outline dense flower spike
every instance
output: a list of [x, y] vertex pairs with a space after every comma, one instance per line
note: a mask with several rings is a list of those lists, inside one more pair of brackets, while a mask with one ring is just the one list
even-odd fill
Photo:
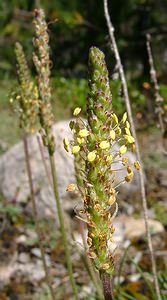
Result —
[[[17, 63], [17, 70], [19, 82], [19, 86], [17, 91], [13, 94], [14, 99], [17, 101], [14, 101], [18, 104], [16, 110], [18, 111], [20, 119], [20, 127], [24, 129], [25, 132], [29, 133], [33, 133], [36, 129], [37, 125], [38, 107], [38, 92], [37, 88], [34, 83], [31, 79], [27, 63], [22, 46], [18, 43], [16, 43], [15, 47], [15, 51]], [[10, 102], [14, 102], [12, 101], [10, 100]]]
[[46, 24], [44, 11], [41, 9], [37, 9], [35, 12], [34, 24], [36, 36], [34, 40], [34, 44], [36, 48], [36, 53], [33, 54], [33, 58], [34, 62], [38, 75], [39, 99], [40, 97], [39, 104], [39, 114], [42, 131], [41, 133], [43, 138], [44, 146], [48, 146], [50, 154], [53, 154], [55, 150], [55, 146], [51, 128], [53, 124], [53, 116], [51, 106], [51, 93], [49, 80], [50, 74], [50, 66], [51, 64], [49, 56], [49, 48], [48, 44], [49, 38], [47, 30], [47, 24]]
[[[108, 245], [109, 241], [112, 241], [113, 235], [115, 229], [112, 223], [112, 216], [114, 205], [117, 209], [116, 200], [117, 191], [116, 190], [115, 175], [118, 170], [115, 170], [114, 163], [120, 161], [121, 169], [126, 167], [127, 173], [125, 178], [121, 182], [130, 182], [133, 177], [133, 172], [132, 167], [139, 169], [139, 162], [136, 162], [134, 166], [129, 166], [127, 157], [122, 157], [131, 145], [134, 145], [134, 139], [131, 135], [130, 130], [130, 126], [127, 120], [127, 115], [125, 112], [120, 122], [117, 116], [112, 110], [112, 97], [109, 84], [108, 72], [106, 66], [103, 53], [98, 49], [94, 47], [90, 49], [89, 58], [89, 92], [87, 100], [87, 114], [88, 122], [86, 125], [74, 111], [74, 115], [76, 115], [76, 122], [72, 121], [69, 126], [73, 131], [74, 135], [74, 139], [71, 143], [71, 150], [75, 157], [76, 175], [78, 188], [82, 195], [84, 200], [84, 211], [86, 216], [86, 220], [88, 228], [88, 234], [87, 243], [89, 248], [88, 255], [92, 258], [97, 269], [101, 272], [105, 272], [111, 275], [113, 271], [113, 255], [110, 251]], [[81, 137], [85, 138], [82, 143], [78, 142]], [[116, 149], [118, 144], [120, 144], [120, 148]]]

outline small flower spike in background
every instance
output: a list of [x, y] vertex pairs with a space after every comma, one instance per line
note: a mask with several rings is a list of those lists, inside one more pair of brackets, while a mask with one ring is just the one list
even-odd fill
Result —
[[39, 246], [41, 253], [42, 262], [45, 273], [46, 281], [48, 285], [52, 299], [55, 300], [54, 292], [52, 286], [49, 272], [45, 256], [45, 251], [42, 242], [42, 233], [39, 225], [40, 223], [38, 216], [37, 205], [36, 207], [35, 191], [32, 177], [32, 173], [30, 160], [28, 140], [28, 135], [34, 132], [38, 126], [37, 118], [38, 116], [38, 92], [37, 88], [34, 83], [31, 79], [29, 71], [23, 50], [22, 46], [17, 42], [15, 46], [15, 51], [17, 63], [17, 70], [19, 82], [19, 87], [17, 92], [13, 95], [15, 99], [16, 105], [16, 110], [18, 111], [20, 120], [20, 126], [23, 131], [23, 138], [25, 157], [27, 172], [29, 183], [32, 203], [33, 215], [36, 230], [38, 237]]
[[[80, 111], [78, 107], [74, 111], [74, 116], [76, 116], [76, 121], [71, 121], [70, 126], [74, 135], [74, 140], [68, 144], [68, 152], [71, 145], [71, 151], [75, 158], [75, 166], [78, 190], [80, 191], [84, 201], [84, 211], [81, 212], [88, 228], [87, 247], [88, 245], [87, 254], [92, 260], [96, 269], [98, 270], [102, 281], [104, 295], [105, 299], [113, 299], [113, 290], [111, 282], [114, 269], [114, 256], [111, 252], [109, 246], [113, 239], [113, 234], [115, 230], [112, 222], [117, 210], [117, 192], [115, 180], [115, 176], [119, 170], [126, 169], [127, 173], [120, 184], [130, 182], [133, 177], [133, 169], [141, 168], [139, 162], [134, 162], [133, 166], [128, 163], [128, 159], [124, 156], [129, 148], [131, 149], [135, 141], [131, 134], [126, 112], [119, 121], [116, 113], [113, 112], [112, 105], [112, 97], [109, 84], [108, 72], [105, 63], [104, 54], [98, 48], [92, 47], [89, 54], [89, 79], [88, 83], [89, 87], [89, 92], [87, 100], [87, 117], [89, 123], [85, 124], [79, 115]], [[120, 169], [115, 170], [114, 165], [115, 161], [120, 162]], [[116, 144], [121, 146], [116, 150]]]
[[[43, 9], [36, 9], [34, 12], [34, 26], [36, 35], [34, 40], [34, 44], [36, 48], [36, 51], [33, 56], [34, 63], [37, 71], [37, 75], [39, 96], [39, 116], [41, 128], [41, 132], [43, 140], [44, 145], [48, 148], [51, 170], [53, 182], [53, 187], [57, 208], [58, 216], [60, 224], [60, 228], [65, 252], [68, 271], [71, 284], [73, 291], [73, 295], [76, 300], [79, 300], [78, 296], [74, 278], [71, 260], [69, 248], [65, 228], [64, 222], [64, 218], [57, 185], [57, 178], [56, 167], [54, 158], [55, 148], [55, 144], [54, 137], [52, 134], [53, 116], [51, 106], [51, 101], [50, 78], [50, 67], [49, 46], [48, 44], [49, 40], [47, 24], [45, 20], [45, 15]], [[77, 150], [76, 148], [74, 152]]]

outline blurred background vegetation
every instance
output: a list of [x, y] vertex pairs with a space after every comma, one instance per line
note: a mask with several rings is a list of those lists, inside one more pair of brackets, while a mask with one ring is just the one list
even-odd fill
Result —
[[[17, 126], [17, 122], [11, 114], [8, 102], [9, 92], [15, 86], [16, 70], [15, 64], [14, 45], [16, 41], [20, 41], [25, 49], [29, 65], [33, 75], [34, 71], [32, 60], [33, 40], [32, 42], [33, 31], [32, 20], [34, 8], [40, 6], [44, 8], [46, 13], [49, 28], [51, 51], [51, 58], [53, 63], [52, 70], [53, 83], [52, 81], [53, 97], [57, 104], [53, 100], [55, 114], [57, 119], [70, 117], [72, 109], [77, 105], [81, 106], [84, 110], [87, 90], [87, 85], [86, 81], [87, 73], [87, 61], [89, 48], [93, 45], [97, 46], [105, 52], [110, 76], [116, 80], [112, 82], [113, 99], [115, 107], [120, 114], [124, 111], [124, 105], [121, 96], [121, 91], [114, 56], [111, 52], [109, 45], [106, 23], [104, 17], [102, 0], [69, 0], [50, 1], [42, 0], [0, 0], [0, 110], [3, 114], [0, 118], [1, 133], [0, 138], [12, 144], [17, 140], [18, 133]], [[139, 118], [143, 116], [147, 118], [154, 110], [152, 103], [153, 93], [150, 83], [149, 72], [148, 58], [146, 49], [145, 36], [148, 32], [152, 34], [152, 45], [156, 67], [158, 71], [158, 78], [161, 84], [161, 95], [167, 100], [166, 76], [167, 72], [167, 29], [166, 25], [167, 13], [167, 0], [113, 0], [109, 2], [109, 7], [112, 20], [115, 27], [115, 32], [121, 56], [127, 75], [130, 94], [134, 111]], [[12, 138], [8, 133], [8, 128], [13, 131]]]

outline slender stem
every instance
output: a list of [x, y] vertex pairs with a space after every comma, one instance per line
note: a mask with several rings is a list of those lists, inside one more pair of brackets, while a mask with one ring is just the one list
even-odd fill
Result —
[[73, 274], [72, 262], [71, 261], [70, 252], [69, 250], [67, 237], [64, 224], [64, 220], [63, 213], [61, 205], [60, 200], [58, 189], [57, 179], [56, 168], [55, 164], [54, 155], [49, 154], [50, 163], [52, 176], [53, 180], [53, 188], [56, 202], [58, 215], [60, 224], [60, 228], [62, 236], [66, 258], [68, 271], [70, 280], [74, 295], [76, 300], [79, 300], [76, 286]]
[[[95, 271], [91, 262], [88, 256], [86, 254], [85, 257], [85, 262], [87, 266], [89, 274], [93, 282], [96, 289], [97, 293], [99, 297], [99, 299], [104, 299], [102, 292], [99, 278], [97, 278]], [[80, 220], [79, 221], [79, 227], [82, 239], [85, 252], [86, 252], [87, 246], [85, 239], [84, 232], [84, 222]]]
[[114, 300], [113, 296], [112, 287], [111, 279], [110, 275], [105, 272], [101, 272], [100, 276], [102, 281], [103, 287], [104, 296], [105, 300]]
[[163, 135], [164, 131], [164, 126], [161, 113], [161, 107], [160, 105], [163, 101], [162, 97], [161, 97], [159, 92], [160, 88], [158, 82], [155, 68], [154, 64], [153, 57], [151, 49], [151, 45], [150, 44], [151, 38], [150, 34], [147, 34], [146, 37], [146, 43], [148, 55], [150, 67], [150, 73], [151, 79], [153, 83], [155, 92], [155, 100], [157, 108], [159, 121], [160, 127]]
[[[108, 28], [110, 40], [111, 40], [111, 47], [114, 52], [116, 61], [118, 66], [120, 76], [122, 84], [125, 102], [128, 115], [131, 126], [133, 136], [134, 136], [136, 143], [136, 155], [138, 160], [141, 161], [141, 158], [139, 146], [136, 134], [136, 132], [134, 123], [132, 113], [127, 84], [124, 71], [119, 53], [117, 45], [114, 34], [114, 28], [111, 21], [108, 9], [108, 4], [107, 0], [103, 0], [104, 6], [104, 12]], [[160, 290], [157, 277], [157, 272], [156, 265], [153, 248], [150, 231], [148, 223], [148, 208], [146, 196], [146, 195], [143, 172], [143, 168], [141, 167], [139, 171], [140, 184], [141, 190], [142, 201], [144, 216], [145, 225], [148, 244], [151, 259], [152, 269], [155, 287], [157, 298], [159, 300], [161, 300]]]
[[41, 156], [45, 171], [47, 177], [50, 185], [52, 188], [53, 186], [51, 175], [48, 169], [48, 168], [44, 154], [44, 147], [42, 143], [41, 142], [41, 138], [38, 134], [37, 136], [37, 140]]
[[50, 292], [52, 300], [56, 300], [56, 299], [53, 288], [52, 287], [51, 280], [48, 267], [46, 262], [45, 255], [45, 251], [42, 242], [42, 233], [39, 224], [41, 222], [39, 222], [37, 209], [35, 197], [35, 192], [33, 183], [31, 167], [30, 162], [30, 158], [28, 144], [27, 136], [25, 134], [23, 138], [25, 157], [26, 165], [29, 183], [31, 196], [32, 202], [33, 215], [35, 224], [36, 231], [38, 236], [39, 248], [40, 248], [41, 256], [42, 261], [46, 279]]
[[[150, 73], [151, 81], [153, 82], [154, 88], [155, 102], [156, 108], [156, 112], [158, 116], [158, 119], [160, 127], [162, 137], [162, 141], [163, 149], [164, 147], [163, 142], [163, 138], [165, 131], [164, 123], [163, 120], [162, 115], [162, 111], [161, 104], [164, 100], [161, 96], [159, 90], [160, 92], [160, 87], [158, 83], [156, 69], [155, 69], [153, 57], [151, 47], [151, 38], [150, 34], [147, 34], [146, 37], [146, 44], [149, 61], [150, 69]], [[165, 154], [167, 154], [166, 149], [164, 149], [164, 150]]]

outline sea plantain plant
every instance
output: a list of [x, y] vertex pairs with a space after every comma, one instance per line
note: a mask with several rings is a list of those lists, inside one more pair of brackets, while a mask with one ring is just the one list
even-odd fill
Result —
[[45, 252], [42, 241], [42, 235], [36, 202], [35, 196], [35, 192], [34, 183], [33, 183], [31, 166], [29, 150], [28, 137], [30, 134], [37, 130], [38, 126], [38, 122], [39, 96], [37, 87], [31, 78], [29, 70], [23, 49], [20, 43], [16, 43], [15, 47], [15, 51], [17, 64], [17, 70], [19, 83], [18, 88], [13, 94], [13, 98], [9, 99], [12, 103], [14, 99], [16, 110], [19, 114], [20, 126], [22, 130], [25, 158], [27, 172], [29, 184], [32, 203], [33, 218], [34, 218], [36, 232], [37, 232], [40, 251], [41, 251], [41, 255], [43, 266], [45, 273], [46, 281], [48, 285], [50, 291], [51, 299], [55, 300], [54, 291], [52, 287], [50, 275], [45, 256]]
[[[89, 63], [88, 67], [89, 79], [88, 78], [89, 91], [87, 99], [87, 122], [84, 122], [80, 117], [81, 108], [77, 107], [74, 111], [75, 121], [70, 121], [70, 127], [74, 135], [73, 141], [68, 141], [65, 137], [64, 144], [66, 151], [71, 151], [75, 158], [75, 167], [76, 171], [77, 187], [84, 201], [84, 209], [78, 213], [80, 218], [87, 223], [88, 234], [87, 239], [87, 254], [92, 260], [95, 267], [99, 272], [102, 281], [104, 294], [105, 299], [113, 299], [113, 290], [111, 282], [114, 269], [114, 255], [111, 250], [110, 244], [112, 243], [115, 229], [113, 223], [113, 219], [117, 212], [118, 207], [117, 200], [117, 187], [121, 184], [128, 183], [133, 179], [134, 169], [140, 170], [140, 164], [137, 160], [132, 164], [129, 163], [126, 154], [128, 149], [135, 150], [135, 141], [130, 131], [130, 125], [127, 119], [127, 112], [124, 113], [122, 119], [118, 120], [118, 118], [112, 107], [112, 97], [109, 84], [108, 73], [103, 52], [95, 47], [91, 47], [89, 54]], [[116, 174], [121, 171], [126, 168], [126, 176], [118, 183], [116, 183]], [[74, 185], [70, 184], [68, 188], [69, 192], [75, 189]], [[120, 163], [120, 167], [114, 167], [116, 163]]]
[[74, 298], [78, 300], [78, 295], [74, 277], [71, 259], [67, 236], [65, 228], [65, 221], [59, 195], [57, 180], [57, 174], [55, 160], [54, 155], [56, 147], [55, 144], [55, 140], [52, 131], [52, 127], [54, 118], [53, 116], [51, 104], [50, 74], [50, 70], [51, 64], [49, 52], [50, 51], [49, 44], [49, 39], [47, 23], [46, 23], [44, 11], [41, 9], [36, 9], [34, 12], [34, 24], [35, 32], [34, 45], [36, 50], [33, 54], [33, 58], [34, 64], [36, 68], [37, 74], [37, 82], [39, 97], [39, 112], [40, 130], [44, 144], [48, 149], [51, 171], [53, 184], [53, 188], [57, 209], [58, 216], [60, 225], [60, 229], [65, 252], [68, 271], [69, 276], [71, 285], [73, 290]]

